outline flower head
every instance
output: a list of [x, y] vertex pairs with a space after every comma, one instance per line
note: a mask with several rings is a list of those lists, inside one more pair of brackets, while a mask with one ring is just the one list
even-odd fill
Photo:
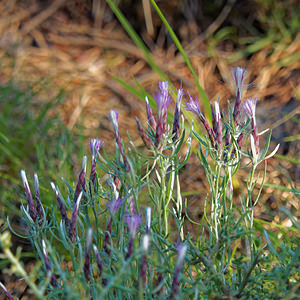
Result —
[[183, 94], [183, 89], [179, 89], [177, 92], [176, 107], [174, 115], [173, 130], [172, 134], [175, 134], [174, 139], [178, 139], [179, 135], [179, 129], [180, 111], [181, 101]]
[[115, 214], [119, 208], [122, 204], [122, 202], [123, 202], [121, 198], [117, 197], [118, 198], [113, 198], [111, 201], [106, 204], [107, 207], [112, 215], [116, 215]]
[[117, 110], [110, 110], [109, 114], [109, 118], [112, 123], [115, 133], [115, 136], [118, 132], [119, 134], [119, 130], [118, 119], [119, 114]]
[[138, 214], [126, 214], [124, 218], [126, 223], [127, 223], [128, 228], [131, 236], [134, 237], [136, 234], [138, 227], [139, 227], [142, 220], [142, 217]]
[[236, 95], [239, 94], [239, 97], [241, 97], [242, 93], [243, 84], [246, 74], [247, 73], [245, 69], [241, 67], [237, 67], [232, 71], [232, 75], [234, 79]]
[[186, 101], [186, 104], [185, 109], [194, 113], [197, 115], [202, 115], [200, 108], [200, 100], [199, 102], [196, 98], [196, 100], [193, 99], [189, 93], [188, 92], [189, 98], [189, 102]]
[[255, 100], [250, 97], [250, 98], [247, 99], [243, 104], [243, 109], [248, 116], [248, 117], [254, 119], [255, 117], [256, 107], [257, 101], [257, 97]]
[[33, 221], [35, 221], [37, 216], [37, 212], [36, 209], [32, 196], [29, 185], [27, 180], [26, 173], [24, 170], [21, 170], [20, 175], [21, 173], [21, 179], [23, 183], [27, 199], [29, 210], [30, 217], [31, 217]]
[[103, 143], [103, 141], [99, 139], [95, 138], [92, 138], [89, 143], [90, 148], [92, 156], [92, 158], [94, 158], [101, 148], [101, 147]]
[[237, 67], [232, 71], [233, 79], [234, 77], [235, 89], [236, 96], [233, 114], [234, 120], [236, 125], [238, 125], [240, 118], [240, 108], [242, 93], [244, 78], [245, 80], [246, 71], [245, 69], [241, 67]]
[[147, 116], [149, 125], [151, 126], [154, 131], [156, 131], [156, 122], [149, 103], [148, 97], [146, 95], [145, 99], [146, 105]]
[[172, 100], [173, 100], [168, 93], [168, 82], [166, 81], [160, 81], [159, 83], [159, 87], [160, 91], [157, 92], [156, 96], [154, 96], [154, 98], [157, 104], [157, 108], [158, 120], [156, 130], [156, 134], [155, 145], [157, 148], [163, 139], [164, 134], [165, 135], [167, 127], [167, 107]]

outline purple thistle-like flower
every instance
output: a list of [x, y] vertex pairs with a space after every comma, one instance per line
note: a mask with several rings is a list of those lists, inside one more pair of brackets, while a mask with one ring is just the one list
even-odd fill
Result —
[[93, 243], [93, 248], [96, 259], [96, 261], [99, 271], [99, 277], [101, 277], [103, 270], [103, 265], [99, 252], [99, 250], [98, 250], [96, 245], [94, 244]]
[[115, 215], [115, 214], [119, 208], [122, 204], [123, 201], [122, 200], [120, 197], [116, 197], [118, 198], [114, 198], [106, 204], [106, 205], [109, 210], [111, 214], [111, 215]]
[[152, 141], [148, 136], [147, 132], [146, 131], [143, 127], [138, 118], [138, 117], [135, 118], [136, 120], [139, 134], [143, 141], [145, 145], [148, 149], [151, 149], [152, 147]]
[[259, 151], [259, 140], [257, 128], [256, 117], [256, 111], [257, 97], [255, 100], [251, 98], [248, 98], [243, 104], [243, 109], [247, 115], [251, 120], [252, 124], [252, 133], [254, 140], [257, 154]]
[[5, 286], [0, 282], [0, 287], [3, 291], [8, 299], [10, 300], [14, 300], [13, 296], [12, 296]]
[[149, 102], [147, 95], [145, 98], [146, 105], [146, 109], [147, 113], [148, 123], [152, 128], [155, 133], [156, 131], [156, 122], [151, 108]]
[[233, 115], [235, 122], [236, 125], [238, 125], [240, 118], [240, 108], [242, 93], [243, 87], [243, 83], [246, 75], [246, 71], [245, 69], [241, 67], [237, 67], [232, 71], [233, 79], [234, 77], [235, 89], [236, 96], [234, 108]]
[[83, 192], [81, 191], [74, 206], [73, 210], [70, 224], [69, 229], [69, 237], [72, 243], [74, 243], [76, 239], [76, 223], [78, 215], [80, 202], [82, 198], [83, 194]]
[[122, 142], [119, 130], [118, 118], [118, 114], [119, 115], [117, 110], [110, 110], [109, 117], [109, 118], [112, 123], [114, 130], [115, 138], [124, 163], [125, 165], [126, 170], [128, 171], [130, 170], [130, 166], [129, 164], [123, 148]]
[[180, 111], [181, 101], [183, 94], [183, 89], [179, 89], [177, 92], [176, 107], [174, 115], [173, 129], [172, 134], [174, 134], [174, 138], [173, 139], [174, 141], [179, 138], [179, 131], [180, 115]]
[[168, 82], [166, 81], [160, 81], [159, 83], [159, 87], [160, 91], [157, 92], [156, 96], [154, 96], [155, 102], [156, 100], [157, 108], [158, 120], [156, 130], [155, 146], [158, 147], [162, 140], [165, 133], [166, 133], [167, 121], [167, 107], [172, 100], [173, 100], [168, 93]]
[[179, 289], [179, 277], [182, 267], [184, 259], [186, 254], [187, 246], [181, 243], [180, 243], [177, 248], [177, 250], [178, 256], [175, 270], [172, 285], [172, 287], [170, 299], [175, 299]]
[[89, 184], [90, 192], [91, 194], [91, 184], [92, 182], [94, 189], [95, 194], [97, 190], [97, 186], [96, 163], [96, 156], [100, 149], [103, 143], [103, 141], [99, 139], [91, 139], [89, 143], [90, 148], [92, 157], [91, 162], [90, 182]]
[[213, 130], [204, 116], [201, 112], [200, 110], [200, 106], [199, 101], [193, 99], [189, 93], [189, 98], [190, 98], [189, 102], [186, 102], [186, 107], [185, 107], [187, 110], [192, 112], [198, 116], [200, 120], [203, 124], [208, 134], [210, 140], [213, 147], [215, 147], [216, 136]]
[[62, 200], [59, 195], [58, 191], [53, 182], [50, 183], [53, 190], [55, 194], [58, 204], [60, 210], [61, 216], [65, 223], [68, 228], [70, 222], [68, 217]]
[[125, 221], [127, 225], [131, 236], [134, 237], [136, 234], [138, 227], [139, 227], [142, 220], [142, 217], [138, 214], [128, 214], [124, 216]]
[[29, 185], [27, 180], [26, 173], [24, 170], [21, 170], [20, 175], [21, 173], [21, 179], [23, 183], [24, 186], [27, 199], [27, 201], [29, 209], [29, 214], [33, 221], [35, 221], [37, 216], [36, 208], [33, 200]]
[[42, 240], [42, 249], [43, 255], [45, 266], [47, 271], [52, 273], [50, 282], [53, 287], [57, 287], [58, 285], [56, 278], [53, 272], [52, 271], [51, 263], [50, 262], [48, 253], [46, 249], [46, 245], [44, 240]]
[[93, 229], [89, 228], [87, 234], [86, 240], [85, 255], [84, 267], [83, 268], [85, 277], [88, 282], [89, 282], [91, 278], [90, 261], [90, 254], [92, 242], [92, 230]]
[[200, 116], [201, 119], [203, 115], [201, 112], [200, 107], [200, 100], [199, 102], [196, 98], [196, 100], [193, 99], [189, 93], [188, 92], [189, 98], [189, 102], [185, 101], [185, 109], [192, 112], [197, 115]]
[[85, 187], [86, 177], [86, 172], [87, 158], [88, 157], [84, 156], [82, 162], [82, 168], [78, 177], [78, 179], [74, 195], [74, 197], [73, 201], [75, 202], [77, 199], [80, 193], [83, 191], [85, 192], [86, 191]]
[[40, 199], [40, 195], [39, 182], [37, 174], [35, 172], [34, 177], [35, 195], [36, 204], [36, 208], [37, 216], [39, 220], [39, 225], [41, 226], [43, 223], [43, 213], [42, 204]]

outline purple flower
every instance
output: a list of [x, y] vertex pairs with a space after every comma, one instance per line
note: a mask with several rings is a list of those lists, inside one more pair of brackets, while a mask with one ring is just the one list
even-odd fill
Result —
[[219, 145], [220, 149], [222, 149], [222, 137], [223, 139], [222, 132], [222, 123], [220, 111], [219, 104], [220, 103], [216, 101], [215, 104], [215, 108], [213, 116], [214, 118], [214, 131], [218, 145]]
[[168, 82], [166, 81], [160, 81], [159, 83], [159, 87], [160, 91], [157, 92], [156, 96], [154, 96], [157, 105], [158, 123], [157, 121], [156, 133], [155, 146], [158, 147], [162, 140], [164, 135], [165, 135], [167, 127], [167, 107], [172, 100], [173, 100], [168, 93]]
[[85, 260], [83, 270], [84, 268], [84, 274], [87, 281], [89, 282], [91, 278], [90, 261], [90, 254], [92, 242], [92, 230], [93, 229], [89, 228], [87, 234], [86, 240], [85, 255]]
[[117, 110], [111, 110], [109, 114], [109, 118], [112, 123], [114, 130], [115, 138], [124, 163], [125, 165], [126, 170], [128, 171], [130, 170], [130, 166], [129, 164], [123, 148], [122, 142], [119, 130], [118, 119], [118, 115], [119, 115]]
[[45, 266], [47, 271], [52, 273], [51, 278], [50, 282], [53, 287], [57, 287], [58, 285], [56, 278], [53, 272], [52, 272], [52, 268], [50, 262], [48, 253], [46, 249], [46, 245], [44, 240], [42, 240], [42, 249], [43, 255]]
[[80, 193], [83, 191], [85, 192], [86, 191], [85, 186], [86, 176], [86, 172], [87, 158], [88, 157], [84, 156], [82, 162], [82, 168], [78, 177], [78, 179], [74, 195], [74, 197], [73, 201], [75, 202], [77, 199]]
[[58, 191], [53, 182], [50, 183], [53, 190], [55, 194], [58, 204], [60, 210], [61, 216], [65, 223], [68, 228], [70, 222], [68, 217], [62, 200], [59, 195]]
[[143, 127], [138, 118], [137, 116], [136, 118], [137, 125], [138, 129], [138, 132], [144, 143], [147, 148], [150, 149], [152, 148], [152, 141], [149, 137], [146, 131]]
[[72, 243], [74, 243], [76, 239], [76, 223], [79, 210], [79, 208], [80, 202], [82, 198], [83, 192], [81, 191], [74, 206], [73, 210], [70, 224], [69, 229], [69, 237]]
[[91, 164], [90, 181], [89, 185], [90, 193], [91, 195], [91, 184], [92, 182], [94, 189], [95, 194], [97, 190], [96, 173], [96, 156], [100, 149], [103, 143], [103, 141], [98, 139], [91, 139], [89, 143], [91, 151], [92, 157]]
[[177, 92], [176, 107], [174, 115], [173, 130], [172, 134], [174, 134], [174, 138], [173, 139], [174, 141], [179, 138], [179, 130], [180, 112], [181, 101], [183, 94], [183, 89], [179, 89]]
[[27, 201], [29, 209], [29, 214], [33, 221], [35, 221], [37, 216], [36, 208], [33, 200], [29, 185], [27, 179], [26, 174], [24, 170], [21, 170], [20, 175], [21, 173], [21, 179], [23, 183], [24, 186], [27, 199]]
[[199, 102], [196, 98], [196, 100], [193, 99], [189, 93], [188, 92], [189, 98], [189, 102], [186, 101], [186, 104], [185, 109], [194, 113], [199, 116], [203, 116], [200, 109], [200, 100]]
[[235, 87], [235, 91], [236, 95], [235, 104], [234, 108], [233, 115], [236, 125], [238, 125], [240, 117], [240, 108], [242, 93], [243, 87], [243, 83], [246, 75], [246, 71], [245, 69], [241, 67], [236, 67], [232, 72], [233, 77], [234, 79]]
[[34, 177], [35, 194], [36, 206], [37, 216], [39, 220], [39, 225], [41, 226], [43, 223], [43, 211], [41, 202], [40, 197], [39, 182], [37, 174], [35, 172]]
[[255, 119], [256, 106], [257, 102], [257, 97], [254, 101], [251, 97], [247, 99], [243, 104], [243, 108], [246, 114], [247, 114], [249, 118]]
[[256, 117], [255, 113], [256, 111], [257, 97], [254, 101], [252, 98], [248, 98], [243, 104], [243, 108], [245, 112], [251, 120], [252, 124], [252, 133], [254, 140], [256, 151], [257, 154], [259, 151], [259, 140], [257, 128]]
[[122, 204], [123, 201], [122, 200], [120, 197], [116, 197], [118, 198], [114, 198], [106, 204], [106, 205], [109, 210], [111, 214], [111, 215], [115, 215], [115, 214], [119, 208]]
[[94, 253], [96, 257], [96, 261], [99, 271], [99, 278], [102, 274], [103, 270], [103, 264], [98, 250], [96, 245], [93, 244], [93, 247]]
[[204, 116], [201, 112], [200, 109], [200, 105], [198, 100], [198, 102], [194, 100], [193, 99], [189, 94], [190, 101], [188, 102], [186, 102], [186, 107], [185, 107], [187, 110], [192, 112], [198, 116], [200, 120], [203, 124], [208, 134], [210, 140], [213, 147], [215, 147], [216, 136], [213, 130]]
[[138, 228], [142, 220], [142, 217], [138, 214], [126, 214], [124, 218], [126, 223], [127, 223], [128, 228], [131, 236], [134, 237], [136, 234]]
[[172, 284], [171, 297], [169, 298], [174, 299], [175, 299], [179, 289], [179, 277], [183, 263], [184, 259], [186, 254], [187, 246], [181, 243], [179, 243], [179, 244], [177, 247], [177, 252], [178, 256], [175, 270]]
[[156, 122], [150, 106], [149, 101], [147, 95], [145, 98], [146, 106], [147, 116], [149, 125], [150, 125], [155, 133], [156, 130]]
[[92, 156], [92, 158], [95, 158], [97, 154], [100, 150], [102, 146], [103, 142], [102, 140], [95, 138], [94, 138], [90, 140], [89, 144]]

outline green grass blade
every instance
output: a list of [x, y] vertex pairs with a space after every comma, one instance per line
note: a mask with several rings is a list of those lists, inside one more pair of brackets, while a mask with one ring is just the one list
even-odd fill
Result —
[[164, 73], [157, 65], [152, 58], [150, 53], [142, 40], [135, 31], [131, 25], [114, 2], [114, 1], [110, 0], [106, 0], [107, 3], [110, 7], [124, 28], [137, 46], [143, 51], [148, 62], [152, 69], [156, 71], [160, 76], [162, 79], [167, 80], [167, 76]]
[[197, 75], [192, 65], [179, 40], [171, 27], [166, 19], [157, 5], [154, 0], [151, 0], [151, 2], [168, 31], [175, 44], [183, 57], [194, 78], [200, 95], [202, 99], [206, 115], [208, 116], [211, 121], [211, 113], [209, 100], [204, 90], [201, 86], [198, 79]]

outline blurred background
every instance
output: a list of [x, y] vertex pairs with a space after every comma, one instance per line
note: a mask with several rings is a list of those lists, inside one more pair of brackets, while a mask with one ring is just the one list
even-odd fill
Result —
[[[16, 229], [23, 230], [18, 216], [20, 200], [24, 198], [19, 175], [20, 169], [26, 169], [30, 179], [38, 172], [42, 188], [42, 198], [45, 203], [53, 203], [53, 196], [49, 184], [50, 180], [59, 181], [61, 176], [72, 182], [78, 173], [82, 156], [88, 152], [87, 141], [94, 136], [103, 140], [107, 148], [111, 150], [112, 129], [107, 116], [110, 109], [119, 109], [121, 134], [126, 138], [127, 132], [138, 145], [143, 144], [138, 137], [134, 116], [145, 120], [144, 102], [124, 87], [124, 82], [139, 91], [139, 85], [152, 95], [163, 73], [176, 88], [180, 87], [201, 100], [195, 80], [165, 25], [149, 0], [122, 0], [116, 1], [90, 0], [0, 0], [0, 7], [0, 222], [1, 230], [6, 229], [6, 214]], [[260, 131], [269, 128], [273, 129], [272, 150], [277, 143], [282, 143], [277, 157], [269, 161], [268, 172], [262, 200], [258, 205], [257, 214], [261, 219], [289, 226], [289, 219], [278, 210], [281, 205], [285, 206], [295, 215], [299, 214], [300, 148], [299, 138], [300, 118], [300, 0], [295, 0], [186, 0], [161, 0], [156, 3], [177, 36], [198, 77], [200, 84], [211, 101], [219, 100], [224, 109], [228, 100], [233, 101], [234, 89], [231, 72], [234, 67], [241, 66], [247, 69], [246, 86], [243, 97], [258, 97], [257, 115]], [[182, 175], [184, 194], [188, 199], [191, 216], [196, 219], [201, 217], [201, 208], [206, 194], [207, 183], [202, 181], [203, 174], [195, 156], [186, 166]], [[235, 180], [236, 193], [238, 198], [240, 177]], [[22, 241], [23, 249], [27, 247], [26, 242]], [[28, 260], [31, 255], [28, 247]], [[3, 261], [1, 267], [8, 263]]]

